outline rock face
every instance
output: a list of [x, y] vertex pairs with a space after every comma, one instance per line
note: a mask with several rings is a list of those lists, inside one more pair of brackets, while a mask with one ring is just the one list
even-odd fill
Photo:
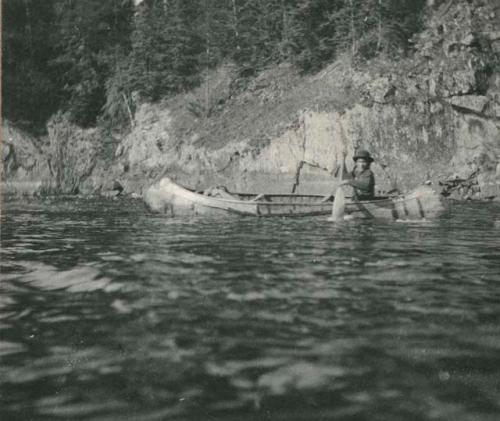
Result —
[[[500, 126], [498, 122], [474, 115], [464, 114], [445, 104], [437, 117], [431, 114], [429, 108], [420, 114], [417, 109], [424, 104], [417, 103], [413, 106], [376, 105], [369, 107], [358, 105], [342, 114], [306, 111], [301, 114], [298, 125], [262, 146], [250, 148], [247, 142], [231, 143], [220, 149], [197, 148], [190, 143], [175, 151], [175, 138], [164, 144], [171, 154], [162, 154], [157, 150], [156, 165], [178, 181], [197, 189], [203, 189], [215, 184], [224, 184], [229, 190], [272, 193], [287, 192], [327, 194], [335, 188], [335, 176], [345, 151], [347, 168], [352, 170], [352, 157], [357, 147], [372, 150], [376, 160], [373, 166], [379, 191], [386, 192], [396, 189], [405, 191], [430, 180], [436, 186], [442, 185], [443, 192], [457, 198], [491, 198], [500, 196], [500, 182], [497, 171], [500, 154]], [[150, 163], [154, 155], [140, 155], [145, 143], [138, 143], [138, 153], [134, 144], [129, 145], [128, 153], [130, 157], [142, 156], [145, 161]], [[451, 175], [455, 176], [464, 183], [446, 183]], [[130, 159], [138, 168], [145, 168]]]
[[53, 176], [47, 156], [41, 148], [38, 141], [28, 134], [15, 128], [6, 121], [2, 126], [2, 160], [1, 177], [3, 181], [2, 190], [4, 194], [31, 195], [37, 192], [43, 192], [51, 189], [52, 185]]
[[344, 154], [348, 171], [353, 167], [352, 157], [357, 147], [368, 149], [376, 159], [373, 165], [378, 191], [407, 190], [429, 181], [446, 196], [459, 199], [481, 199], [500, 198], [500, 85], [497, 18], [494, 1], [476, 0], [472, 2], [434, 2], [434, 12], [427, 28], [415, 40], [416, 52], [413, 57], [392, 67], [375, 62], [358, 71], [347, 69], [337, 62], [316, 76], [291, 79], [287, 69], [280, 65], [274, 77], [270, 71], [263, 72], [243, 92], [234, 92], [229, 88], [237, 82], [231, 72], [222, 72], [216, 83], [222, 87], [209, 98], [210, 109], [202, 108], [203, 98], [194, 91], [164, 104], [143, 104], [136, 110], [134, 127], [119, 140], [107, 139], [97, 130], [83, 130], [67, 124], [60, 118], [50, 122], [47, 139], [34, 139], [8, 126], [4, 126], [3, 177], [10, 183], [36, 183], [38, 190], [51, 185], [56, 191], [92, 193], [111, 191], [117, 184], [124, 193], [141, 194], [164, 175], [192, 188], [201, 189], [221, 184], [234, 191], [281, 193], [330, 193], [334, 188], [337, 174]]
[[490, 101], [488, 97], [480, 95], [464, 95], [462, 96], [456, 96], [450, 98], [449, 103], [455, 108], [459, 110], [463, 110], [465, 112], [470, 112], [478, 114], [484, 113], [483, 112]]
[[97, 190], [97, 186], [89, 184], [100, 158], [102, 150], [99, 146], [102, 140], [96, 129], [82, 129], [67, 122], [66, 118], [61, 115], [55, 115], [47, 125], [47, 136], [37, 139], [5, 122], [2, 127], [3, 153], [2, 177], [4, 194], [25, 195], [54, 194], [75, 194], [81, 192], [91, 193]]

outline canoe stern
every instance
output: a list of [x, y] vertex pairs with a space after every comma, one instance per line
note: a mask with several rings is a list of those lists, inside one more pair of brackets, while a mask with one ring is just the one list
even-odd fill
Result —
[[424, 185], [417, 188], [405, 196], [406, 209], [410, 218], [421, 218], [432, 219], [441, 215], [446, 210], [442, 196], [435, 191], [432, 187]]
[[[151, 211], [163, 213], [169, 216], [186, 215], [221, 215], [228, 214], [262, 216], [302, 216], [325, 215], [332, 214], [332, 202], [322, 200], [321, 196], [307, 195], [269, 195], [235, 194], [229, 198], [199, 194], [178, 185], [166, 176], [146, 191], [144, 197], [146, 204]], [[429, 186], [421, 186], [404, 196], [394, 198], [381, 198], [371, 201], [351, 201], [346, 203], [345, 208], [346, 214], [353, 218], [366, 218], [390, 220], [405, 220], [432, 219], [437, 217], [443, 213], [445, 209], [442, 197], [433, 189]]]
[[254, 202], [245, 202], [238, 200], [233, 200], [211, 197], [191, 191], [177, 184], [167, 177], [166, 177], [148, 189], [144, 195], [144, 199], [149, 209], [155, 212], [163, 213], [169, 216], [186, 215], [224, 215], [229, 213], [245, 215], [258, 215], [258, 204]]

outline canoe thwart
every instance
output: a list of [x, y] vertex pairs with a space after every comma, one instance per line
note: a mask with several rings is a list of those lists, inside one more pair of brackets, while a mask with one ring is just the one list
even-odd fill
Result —
[[[272, 216], [305, 216], [332, 215], [332, 194], [326, 195], [247, 193], [234, 193], [221, 186], [211, 188], [200, 194], [179, 185], [167, 177], [165, 177], [145, 191], [144, 197], [146, 204], [150, 210], [174, 216], [179, 215], [216, 215], [233, 214], [265, 217]], [[429, 186], [421, 186], [405, 195], [396, 197], [377, 197], [373, 200], [367, 201], [355, 201], [350, 195], [345, 195], [345, 215], [351, 218], [369, 218], [390, 220], [405, 219], [428, 219], [438, 217], [444, 210], [441, 196]]]
[[255, 202], [262, 200], [265, 200], [266, 199], [266, 195], [261, 193], [262, 194], [259, 194], [254, 198], [251, 200]]

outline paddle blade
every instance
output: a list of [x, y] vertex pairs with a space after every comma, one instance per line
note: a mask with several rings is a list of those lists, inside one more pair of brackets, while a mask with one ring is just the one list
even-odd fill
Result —
[[333, 204], [332, 207], [332, 214], [330, 218], [331, 221], [338, 221], [343, 220], [345, 211], [345, 195], [343, 190], [340, 186], [336, 191]]

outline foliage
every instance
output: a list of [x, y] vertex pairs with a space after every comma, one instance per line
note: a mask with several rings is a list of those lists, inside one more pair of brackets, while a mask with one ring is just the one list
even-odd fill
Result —
[[13, 0], [3, 3], [2, 22], [2, 107], [4, 116], [22, 126], [26, 126], [30, 121], [38, 126], [44, 123], [49, 116], [56, 110], [59, 102], [56, 81], [48, 69], [47, 62], [54, 54], [52, 47], [47, 41], [53, 28], [54, 17], [51, 9], [46, 7], [42, 2], [26, 0]]
[[196, 19], [198, 8], [195, 1], [173, 0], [152, 0], [144, 3], [141, 10], [137, 12], [134, 29], [131, 35], [132, 39], [132, 49], [130, 57], [130, 77], [128, 83], [128, 89], [132, 91], [139, 91], [143, 97], [153, 101], [165, 96], [196, 84], [198, 80], [200, 56], [203, 50], [203, 40], [199, 32]]
[[132, 9], [130, 4], [121, 0], [102, 1], [98, 0], [55, 0], [53, 4], [56, 21], [56, 30], [52, 38], [56, 56], [50, 63], [53, 73], [58, 75], [64, 100], [63, 105], [69, 111], [72, 121], [84, 126], [95, 124], [98, 113], [105, 102], [105, 84], [114, 69], [114, 64], [120, 56], [127, 53], [129, 49], [129, 29]]
[[197, 85], [209, 69], [228, 59], [235, 61], [242, 76], [252, 74], [271, 64], [290, 61], [303, 71], [316, 71], [340, 53], [349, 51], [354, 59], [366, 59], [382, 54], [396, 58], [409, 53], [408, 39], [420, 28], [426, 0], [142, 0], [50, 0], [43, 2], [35, 0], [10, 0], [4, 4], [3, 23], [3, 115], [15, 122], [29, 120], [34, 126], [41, 125], [58, 109], [68, 112], [73, 121], [85, 127], [104, 120], [112, 125], [123, 125], [130, 121], [138, 100], [156, 101]]

